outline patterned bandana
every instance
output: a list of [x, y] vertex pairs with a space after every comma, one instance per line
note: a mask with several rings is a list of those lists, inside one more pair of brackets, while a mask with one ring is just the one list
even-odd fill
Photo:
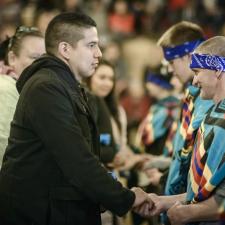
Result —
[[164, 56], [167, 61], [170, 61], [176, 58], [178, 58], [182, 57], [187, 54], [193, 52], [196, 47], [201, 44], [204, 40], [205, 39], [201, 39], [193, 41], [183, 43], [183, 44], [175, 46], [176, 47], [167, 47], [163, 48]]
[[225, 58], [223, 57], [218, 56], [214, 55], [201, 54], [193, 53], [191, 56], [191, 62], [190, 67], [191, 69], [195, 68], [206, 69], [218, 71], [223, 72], [225, 71]]

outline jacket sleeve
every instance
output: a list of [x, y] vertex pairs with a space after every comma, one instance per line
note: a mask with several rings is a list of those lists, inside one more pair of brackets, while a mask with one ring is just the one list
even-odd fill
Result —
[[121, 184], [113, 179], [101, 165], [99, 161], [91, 151], [90, 146], [87, 140], [83, 135], [76, 113], [80, 112], [74, 112], [73, 106], [69, 98], [68, 93], [63, 86], [58, 82], [50, 82], [45, 84], [33, 85], [29, 92], [29, 100], [26, 106], [28, 110], [32, 125], [36, 132], [40, 137], [43, 142], [43, 144], [70, 184], [77, 188], [82, 193], [90, 199], [95, 202], [102, 205], [106, 208], [119, 215], [125, 214], [131, 207], [134, 201], [135, 197], [133, 192], [121, 186]]

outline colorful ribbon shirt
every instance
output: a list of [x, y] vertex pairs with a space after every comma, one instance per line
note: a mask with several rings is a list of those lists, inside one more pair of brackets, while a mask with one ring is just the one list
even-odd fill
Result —
[[203, 201], [210, 197], [214, 191], [218, 186], [225, 178], [225, 113], [225, 99], [212, 108], [207, 115], [202, 123], [197, 135], [196, 141], [193, 152], [189, 174], [189, 183], [187, 193], [187, 201], [193, 203]]
[[187, 190], [187, 179], [194, 142], [197, 131], [206, 113], [213, 104], [212, 100], [202, 100], [199, 96], [199, 92], [200, 94], [199, 88], [189, 85], [186, 90], [185, 97], [183, 103], [180, 122], [177, 130], [173, 144], [173, 160], [171, 164], [167, 181], [165, 191], [165, 195], [171, 195], [183, 193]]

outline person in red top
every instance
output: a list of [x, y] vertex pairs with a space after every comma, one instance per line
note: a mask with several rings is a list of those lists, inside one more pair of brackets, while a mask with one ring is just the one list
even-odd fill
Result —
[[116, 0], [113, 6], [113, 12], [109, 14], [108, 22], [109, 24], [110, 29], [112, 32], [121, 34], [128, 35], [134, 32], [135, 19], [133, 14], [130, 13], [128, 9], [128, 3], [124, 0]]

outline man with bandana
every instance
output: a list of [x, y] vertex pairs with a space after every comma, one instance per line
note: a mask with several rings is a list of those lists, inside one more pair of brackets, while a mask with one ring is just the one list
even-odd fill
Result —
[[[200, 97], [204, 99], [212, 99], [215, 105], [211, 107], [202, 122], [197, 134], [190, 166], [187, 192], [183, 194], [171, 196], [157, 196], [151, 193], [150, 195], [155, 204], [155, 208], [148, 215], [154, 215], [166, 210], [169, 218], [172, 225], [196, 224], [213, 225], [219, 224], [220, 217], [219, 213], [219, 209], [225, 197], [225, 133], [225, 49], [225, 37], [217, 36], [206, 41], [197, 48], [191, 56], [190, 68], [194, 71], [195, 75], [193, 84], [199, 87], [200, 91]], [[224, 225], [224, 220], [220, 222]]]
[[[218, 209], [225, 197], [225, 139], [223, 138], [225, 135], [225, 49], [225, 37], [218, 36], [208, 40], [199, 46], [192, 55], [190, 67], [195, 73], [193, 83], [200, 88], [200, 96], [204, 99], [212, 99], [215, 104], [209, 111], [203, 121], [198, 132], [192, 158], [189, 174], [189, 180], [190, 180], [187, 191], [186, 200], [187, 203], [194, 203], [184, 206], [183, 210], [188, 210], [191, 212], [188, 216], [184, 216], [178, 219], [183, 221], [183, 218], [188, 217], [184, 222], [193, 222], [190, 218], [194, 209], [195, 209], [195, 213], [203, 209], [204, 201], [208, 201], [208, 210], [204, 212], [206, 217], [205, 219], [218, 219]], [[177, 225], [177, 214], [181, 208], [174, 207], [169, 210], [168, 214]], [[203, 211], [200, 211], [200, 216]]]
[[[165, 194], [168, 195], [174, 195], [186, 192], [187, 186], [187, 178], [193, 146], [196, 134], [202, 120], [205, 114], [212, 105], [212, 101], [202, 100], [199, 96], [199, 89], [191, 85], [194, 74], [189, 67], [190, 61], [190, 55], [199, 44], [204, 41], [204, 34], [202, 29], [197, 25], [190, 22], [183, 21], [174, 25], [165, 32], [157, 43], [162, 47], [165, 59], [169, 62], [169, 69], [180, 81], [183, 84], [185, 95], [182, 102], [181, 114], [177, 126], [177, 130], [174, 136], [172, 149], [173, 153], [173, 160], [170, 166], [168, 173], [164, 175], [164, 177], [168, 176], [166, 181]], [[164, 223], [169, 223], [164, 215], [162, 219]]]

